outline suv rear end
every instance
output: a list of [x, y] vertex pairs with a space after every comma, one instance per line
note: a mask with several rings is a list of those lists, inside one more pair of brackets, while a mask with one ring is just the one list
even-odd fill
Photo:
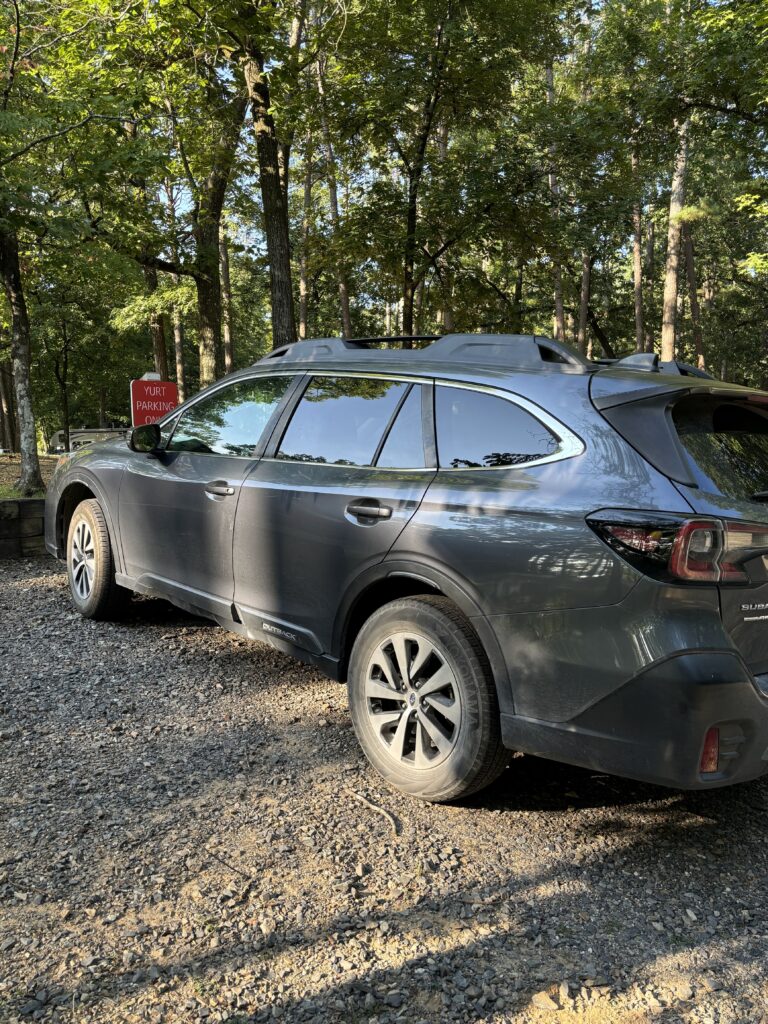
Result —
[[609, 486], [605, 504], [588, 515], [589, 526], [612, 554], [637, 572], [637, 585], [618, 607], [592, 610], [594, 644], [600, 645], [606, 619], [625, 634], [627, 659], [617, 670], [630, 669], [623, 683], [565, 720], [546, 722], [505, 718], [505, 741], [510, 745], [620, 774], [687, 788], [711, 787], [756, 778], [768, 768], [768, 504], [768, 395], [711, 380], [631, 372], [619, 368], [598, 371], [589, 382], [591, 403], [635, 455], [670, 482], [681, 501], [648, 502], [649, 492], [640, 490], [627, 501], [615, 501]]

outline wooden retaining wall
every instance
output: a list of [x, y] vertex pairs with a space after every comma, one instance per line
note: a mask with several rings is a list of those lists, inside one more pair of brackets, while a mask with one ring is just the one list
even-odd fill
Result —
[[44, 538], [44, 499], [33, 498], [13, 500], [0, 500], [0, 558], [9, 558], [42, 553], [45, 551]]

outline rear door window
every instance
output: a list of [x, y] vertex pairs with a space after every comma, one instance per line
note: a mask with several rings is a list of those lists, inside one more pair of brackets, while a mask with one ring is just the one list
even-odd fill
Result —
[[422, 468], [426, 466], [423, 436], [422, 413], [422, 390], [420, 385], [413, 385], [403, 402], [376, 461], [377, 467], [388, 468]]
[[534, 416], [512, 401], [473, 389], [438, 385], [436, 389], [436, 421], [438, 456], [441, 468], [486, 468], [518, 466], [540, 460], [559, 452], [559, 442], [555, 435]]
[[230, 384], [201, 399], [183, 412], [171, 437], [167, 450], [209, 454], [250, 457], [259, 441], [266, 426], [292, 381], [289, 375], [255, 378]]
[[750, 500], [757, 494], [768, 491], [768, 415], [760, 409], [742, 402], [724, 401], [709, 396], [685, 398], [673, 406], [672, 415], [677, 433], [693, 464], [699, 487], [736, 500]]
[[409, 388], [408, 382], [374, 378], [316, 376], [311, 379], [291, 418], [277, 452], [277, 458], [295, 461], [350, 466], [370, 466], [401, 399]]

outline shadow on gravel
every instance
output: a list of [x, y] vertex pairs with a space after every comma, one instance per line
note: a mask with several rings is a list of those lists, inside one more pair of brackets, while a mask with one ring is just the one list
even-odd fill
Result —
[[[290, 999], [275, 992], [268, 1002], [249, 1006], [247, 1020], [268, 1021], [276, 1004], [289, 1020], [357, 1021], [407, 1002], [406, 1020], [441, 1020], [450, 1007], [451, 1019], [481, 1021], [495, 1016], [494, 1004], [462, 1014], [466, 999], [461, 974], [481, 978], [494, 989], [505, 984], [513, 993], [505, 999], [504, 1013], [518, 1013], [530, 1007], [533, 993], [565, 979], [578, 984], [593, 975], [619, 993], [659, 958], [709, 944], [708, 972], [716, 972], [725, 964], [753, 962], [756, 981], [765, 974], [763, 938], [747, 932], [744, 915], [735, 917], [724, 935], [713, 935], [705, 920], [682, 924], [694, 897], [689, 888], [702, 896], [721, 893], [723, 864], [732, 860], [727, 849], [713, 855], [712, 842], [720, 833], [720, 814], [743, 836], [738, 858], [743, 866], [764, 865], [764, 826], [737, 797], [719, 796], [708, 805], [710, 814], [694, 824], [688, 818], [654, 823], [660, 811], [648, 806], [646, 828], [627, 835], [627, 843], [606, 856], [594, 852], [576, 864], [563, 860], [538, 873], [509, 874], [490, 883], [460, 887], [435, 899], [425, 897], [408, 906], [381, 908], [391, 936], [400, 937], [402, 953], [395, 964], [380, 967], [374, 947], [363, 972], [312, 986], [310, 995]], [[372, 934], [365, 925], [344, 914], [329, 921], [325, 927], [273, 935], [257, 948], [246, 950], [235, 939], [188, 959], [171, 960], [163, 966], [162, 977], [191, 978], [212, 987], [224, 974], [248, 966], [274, 965], [279, 978], [279, 959], [288, 949], [311, 951], [319, 947], [342, 954], [347, 941]], [[97, 1001], [104, 1003], [153, 984], [132, 970], [102, 977]], [[494, 922], [488, 936], [477, 935], [477, 914], [487, 913]], [[642, 909], [627, 899], [649, 885], [660, 895], [644, 899]], [[624, 889], [625, 904], [620, 906], [603, 893], [606, 880], [609, 887]], [[648, 940], [648, 912], [665, 930]], [[407, 861], [407, 850], [400, 850], [389, 867], [394, 873]], [[669, 1012], [689, 1010], [689, 1004], [673, 999]], [[733, 880], [756, 880], [746, 866]], [[602, 899], [584, 904], [584, 888]], [[425, 945], [436, 937], [446, 948], [438, 951]], [[668, 923], [670, 909], [680, 918], [680, 928]], [[695, 882], [688, 877], [692, 864], [696, 870]], [[678, 862], [668, 862], [676, 854], [685, 856]], [[735, 894], [723, 902], [741, 902]]]
[[490, 787], [462, 802], [463, 806], [510, 812], [525, 810], [545, 810], [562, 811], [571, 809], [611, 807], [636, 804], [669, 796], [670, 791], [663, 788], [601, 774], [593, 771], [527, 755], [513, 757], [508, 767]]
[[199, 628], [220, 629], [217, 623], [212, 620], [189, 613], [160, 598], [140, 598], [134, 597], [126, 608], [120, 625], [181, 627], [186, 626]]
[[[371, 921], [387, 920], [388, 936], [400, 939], [398, 962], [381, 966], [374, 941], [361, 971], [334, 980], [331, 963], [325, 981], [298, 986], [311, 994], [293, 998], [276, 992], [247, 1007], [247, 1020], [270, 1020], [271, 1006], [279, 1005], [287, 1020], [357, 1021], [376, 1013], [396, 1015], [393, 1007], [409, 1005], [406, 1020], [439, 1020], [448, 1010], [462, 1020], [483, 1021], [496, 1013], [493, 1002], [462, 1017], [468, 998], [458, 978], [464, 975], [480, 978], [493, 990], [504, 984], [510, 991], [503, 1012], [519, 1013], [529, 1007], [534, 993], [567, 979], [576, 984], [595, 976], [620, 993], [663, 957], [708, 946], [708, 972], [738, 963], [752, 963], [756, 982], [765, 977], [765, 936], [750, 926], [750, 905], [765, 879], [766, 783], [704, 794], [671, 794], [664, 790], [606, 778], [537, 759], [518, 759], [493, 788], [471, 802], [474, 811], [502, 813], [478, 821], [478, 828], [503, 829], [505, 816], [532, 810], [574, 814], [569, 836], [577, 845], [541, 872], [505, 872], [483, 884], [457, 885], [433, 898], [427, 894], [411, 902], [406, 888], [400, 900], [390, 900]], [[223, 976], [248, 967], [261, 976], [273, 966], [278, 978], [280, 957], [291, 951], [343, 953], [348, 942], [378, 937], [351, 908], [319, 928], [285, 929], [244, 948], [236, 930], [214, 950], [201, 950], [188, 957], [171, 958], [163, 964], [160, 979], [191, 979], [213, 992]], [[117, 965], [101, 975], [91, 1010], [155, 985], [145, 963], [123, 972]], [[391, 855], [372, 868], [399, 877], [409, 871], [408, 831], [391, 843]], [[166, 829], [183, 808], [171, 801], [153, 813]], [[582, 820], [579, 808], [609, 808], [611, 816]], [[224, 778], [231, 769], [231, 760], [213, 758], [210, 766]], [[486, 935], [477, 934], [479, 914], [491, 923]], [[299, 745], [315, 733], [308, 727], [299, 730]], [[133, 795], [126, 794], [126, 812], [134, 803]], [[621, 819], [630, 808], [635, 816], [631, 822]], [[544, 836], [531, 835], [530, 843], [543, 843]], [[71, 1001], [75, 988], [62, 993]], [[210, 749], [198, 751], [209, 759]]]

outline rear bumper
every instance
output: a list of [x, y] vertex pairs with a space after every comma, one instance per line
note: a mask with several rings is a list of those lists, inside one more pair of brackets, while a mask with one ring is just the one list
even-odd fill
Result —
[[[556, 723], [502, 714], [503, 743], [509, 748], [621, 776], [683, 789], [712, 788], [750, 780], [768, 772], [768, 698], [761, 693], [754, 678], [737, 655], [728, 651], [698, 652], [678, 654], [654, 665], [568, 722]], [[706, 731], [715, 726], [720, 729], [720, 759], [717, 773], [701, 774], [699, 767]]]

